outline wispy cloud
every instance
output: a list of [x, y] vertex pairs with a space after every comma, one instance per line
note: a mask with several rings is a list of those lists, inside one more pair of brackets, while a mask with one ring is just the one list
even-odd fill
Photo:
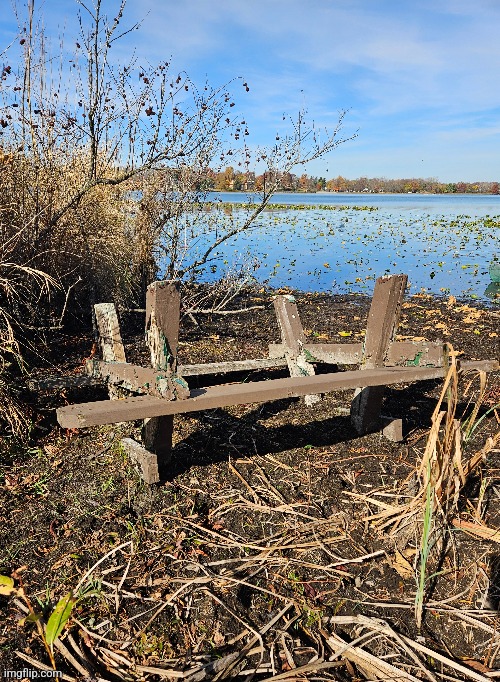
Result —
[[[335, 159], [361, 175], [378, 166], [388, 176], [406, 168], [406, 175], [454, 175], [461, 165], [473, 177], [497, 178], [500, 149], [496, 123], [500, 109], [498, 28], [500, 24], [500, 2], [496, 0], [415, 0], [411, 3], [391, 0], [258, 0], [251, 2], [235, 0], [145, 0], [128, 4], [126, 24], [142, 20], [142, 29], [131, 34], [116, 53], [124, 60], [135, 52], [139, 59], [154, 63], [172, 58], [175, 69], [184, 69], [197, 81], [224, 82], [237, 75], [244, 76], [251, 86], [248, 95], [236, 85], [237, 104], [243, 109], [258, 142], [272, 137], [284, 111], [293, 113], [305, 105], [319, 124], [335, 124], [339, 109], [352, 108], [348, 120], [349, 132], [360, 127], [360, 138], [340, 151]], [[77, 33], [74, 0], [46, 0], [42, 6], [48, 31], [56, 36], [58, 25], [66, 24], [65, 34]], [[6, 40], [12, 25], [10, 16], [0, 17], [0, 39]], [[105, 0], [111, 14], [117, 8], [117, 0]], [[474, 164], [474, 144], [477, 148], [478, 164]]]

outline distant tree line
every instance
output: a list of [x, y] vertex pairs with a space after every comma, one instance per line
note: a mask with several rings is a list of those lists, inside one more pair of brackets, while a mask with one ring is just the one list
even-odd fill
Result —
[[230, 166], [219, 172], [208, 169], [202, 183], [204, 189], [210, 189], [222, 191], [262, 191], [277, 181], [280, 191], [309, 192], [325, 191], [336, 192], [377, 193], [431, 193], [442, 194], [465, 193], [500, 194], [500, 182], [461, 182], [451, 183], [441, 182], [434, 178], [405, 178], [395, 179], [362, 177], [351, 180], [340, 176], [328, 180], [323, 177], [310, 176], [304, 173], [300, 176], [290, 173], [283, 173], [277, 178], [270, 173], [257, 174], [253, 172], [241, 172]]

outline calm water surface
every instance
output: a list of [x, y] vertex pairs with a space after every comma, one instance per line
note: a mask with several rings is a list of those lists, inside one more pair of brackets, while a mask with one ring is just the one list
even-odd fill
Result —
[[[282, 205], [277, 211], [267, 211], [260, 216], [254, 229], [225, 244], [219, 252], [219, 263], [252, 262], [257, 279], [274, 287], [289, 286], [302, 290], [338, 293], [353, 292], [371, 293], [374, 279], [383, 274], [404, 272], [408, 274], [412, 294], [422, 290], [438, 294], [450, 294], [492, 301], [500, 288], [492, 286], [488, 271], [489, 263], [495, 255], [500, 257], [500, 196], [476, 195], [439, 195], [301, 194], [276, 194], [271, 202]], [[252, 202], [252, 197], [243, 193], [213, 193], [209, 199], [232, 203]], [[228, 220], [237, 225], [248, 213], [236, 206], [231, 210], [226, 210]], [[293, 210], [294, 205], [308, 205], [306, 210]], [[326, 210], [320, 206], [343, 207], [336, 210]], [[373, 210], [359, 210], [362, 206]]]

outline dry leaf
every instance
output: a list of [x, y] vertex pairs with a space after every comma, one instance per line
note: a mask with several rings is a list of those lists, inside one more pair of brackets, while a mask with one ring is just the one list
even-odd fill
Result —
[[479, 661], [467, 658], [462, 660], [462, 662], [469, 667], [481, 673], [486, 674], [492, 672], [492, 669], [486, 666]]
[[485, 525], [481, 525], [457, 518], [452, 521], [454, 527], [459, 528], [480, 538], [500, 543], [500, 529], [491, 528]]
[[476, 322], [482, 315], [482, 312], [478, 310], [474, 309], [462, 320], [466, 324], [472, 324]]
[[414, 570], [412, 565], [398, 549], [396, 549], [394, 558], [389, 560], [392, 566], [403, 579], [411, 578], [414, 574]]

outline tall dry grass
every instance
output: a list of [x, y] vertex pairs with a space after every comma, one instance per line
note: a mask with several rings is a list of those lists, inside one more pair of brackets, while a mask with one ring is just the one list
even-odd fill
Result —
[[49, 165], [41, 165], [39, 159], [11, 150], [6, 154], [5, 146], [0, 158], [0, 420], [7, 424], [10, 431], [19, 434], [25, 433], [27, 428], [26, 412], [16, 395], [14, 378], [26, 367], [25, 360], [38, 354], [53, 332], [72, 322], [80, 322], [89, 316], [92, 301], [104, 300], [127, 301], [132, 295], [135, 273], [139, 268], [135, 236], [127, 230], [121, 193], [126, 190], [103, 186], [96, 187], [56, 220], [57, 213], [78, 182], [83, 162], [80, 154], [66, 155], [61, 150]]
[[[416, 489], [405, 504], [384, 505], [384, 510], [366, 518], [379, 529], [384, 530], [400, 549], [408, 543], [413, 544], [416, 538], [417, 551], [414, 565], [416, 582], [415, 605], [416, 626], [421, 627], [424, 615], [426, 598], [431, 587], [448, 542], [453, 542], [452, 529], [459, 528], [478, 538], [499, 541], [500, 535], [497, 529], [488, 528], [481, 518], [481, 505], [487, 485], [482, 486], [477, 507], [472, 513], [472, 520], [464, 519], [461, 513], [461, 504], [472, 477], [478, 475], [489, 453], [495, 450], [500, 443], [500, 423], [494, 408], [488, 409], [484, 402], [487, 391], [487, 377], [484, 371], [474, 372], [475, 376], [469, 377], [466, 385], [455, 351], [448, 345], [449, 368], [433, 414], [424, 449], [417, 465], [416, 478]], [[485, 417], [489, 414], [496, 415], [497, 423], [481, 434], [481, 426], [486, 426]], [[466, 409], [460, 413], [459, 408], [467, 397]], [[362, 496], [368, 502], [377, 502], [368, 496]], [[477, 439], [470, 438], [473, 433]]]

